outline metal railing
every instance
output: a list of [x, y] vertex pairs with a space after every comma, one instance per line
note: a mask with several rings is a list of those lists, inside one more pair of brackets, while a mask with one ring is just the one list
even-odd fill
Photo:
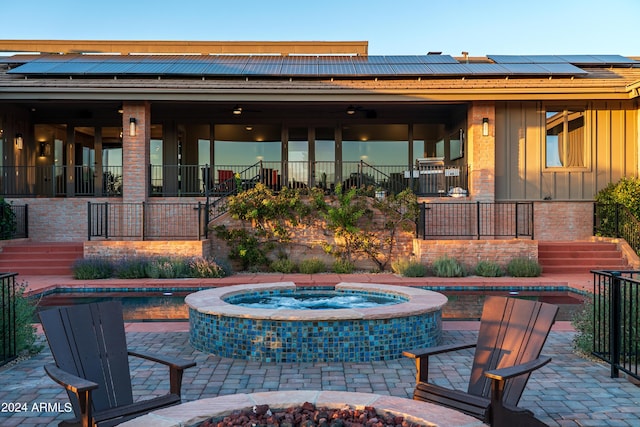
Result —
[[594, 203], [594, 221], [593, 232], [595, 236], [601, 236], [622, 238], [633, 248], [636, 253], [640, 254], [640, 221], [624, 206], [620, 204], [610, 204]]
[[591, 271], [594, 275], [593, 306], [593, 354], [611, 365], [611, 378], [618, 377], [620, 371], [640, 380], [639, 362], [640, 356], [640, 282], [639, 278], [640, 271]]
[[104, 166], [101, 171], [92, 166], [66, 166], [47, 165], [43, 166], [0, 166], [0, 188], [5, 196], [18, 197], [61, 197], [84, 196], [96, 197], [103, 196], [113, 197], [122, 195], [122, 166]]
[[[6, 240], [22, 238], [29, 238], [28, 227], [28, 205], [17, 205], [8, 203], [0, 203], [0, 240]], [[9, 209], [9, 212], [5, 212], [5, 209]]]
[[471, 239], [494, 238], [518, 238], [527, 237], [533, 240], [533, 202], [436, 202], [432, 203], [421, 203], [417, 231], [417, 236], [425, 240], [430, 239]]
[[468, 170], [466, 166], [456, 166], [434, 165], [419, 169], [413, 166], [399, 165], [372, 165], [362, 161], [345, 162], [335, 161], [260, 161], [252, 165], [149, 165], [149, 179], [152, 196], [177, 197], [219, 194], [224, 195], [234, 193], [236, 185], [241, 185], [243, 189], [250, 188], [259, 182], [276, 192], [284, 187], [299, 189], [318, 187], [331, 193], [339, 183], [345, 188], [369, 186], [384, 190], [388, 193], [398, 193], [409, 187], [418, 195], [444, 195], [454, 188], [467, 189]]
[[3, 365], [16, 358], [18, 350], [17, 347], [17, 332], [16, 287], [15, 278], [18, 273], [1, 273], [0, 278], [0, 365]]
[[98, 237], [106, 239], [169, 240], [201, 240], [206, 234], [206, 207], [201, 203], [111, 203], [107, 202], [101, 203], [88, 202], [88, 240]]

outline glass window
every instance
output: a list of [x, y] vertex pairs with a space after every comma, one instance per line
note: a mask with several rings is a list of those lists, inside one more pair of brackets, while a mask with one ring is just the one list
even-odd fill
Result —
[[584, 130], [585, 126], [584, 121], [584, 111], [566, 110], [560, 111], [546, 111], [545, 165], [549, 168], [582, 168], [586, 167], [586, 152]]
[[343, 128], [343, 161], [348, 162], [359, 161], [361, 160], [371, 165], [399, 165], [406, 166], [409, 160], [408, 155], [408, 129], [406, 125], [356, 125]]

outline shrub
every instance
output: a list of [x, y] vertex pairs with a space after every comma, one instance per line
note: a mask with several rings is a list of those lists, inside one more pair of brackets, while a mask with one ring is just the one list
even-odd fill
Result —
[[571, 322], [576, 331], [572, 341], [574, 349], [581, 354], [589, 355], [593, 352], [594, 332], [594, 310], [593, 297], [585, 298], [582, 308], [574, 313]]
[[143, 278], [147, 277], [146, 271], [149, 260], [146, 258], [134, 257], [136, 258], [126, 258], [119, 261], [115, 266], [115, 276], [122, 279], [134, 279]]
[[527, 258], [513, 258], [507, 265], [507, 272], [510, 276], [515, 277], [538, 277], [542, 272], [542, 268], [537, 261]]
[[317, 258], [306, 259], [301, 261], [299, 267], [299, 272], [305, 274], [313, 274], [323, 272], [327, 270], [326, 264], [321, 260]]
[[10, 204], [4, 200], [4, 198], [0, 197], [0, 240], [11, 239], [13, 235], [17, 228], [17, 222], [15, 214], [12, 209]]
[[352, 274], [355, 268], [354, 264], [348, 260], [344, 259], [339, 259], [334, 262], [333, 267], [333, 272], [340, 274]]
[[113, 277], [113, 266], [110, 260], [99, 258], [83, 258], [85, 259], [80, 259], [75, 262], [72, 267], [73, 273], [73, 277], [76, 279], [82, 280], [103, 279]]
[[435, 260], [432, 267], [434, 274], [439, 277], [463, 277], [465, 273], [464, 267], [455, 259], [444, 256]]
[[196, 257], [189, 260], [189, 277], [202, 278], [219, 278], [227, 276], [224, 268], [219, 265], [216, 261], [207, 259], [202, 257]]
[[475, 274], [479, 276], [486, 277], [499, 277], [504, 275], [504, 269], [500, 265], [495, 262], [491, 261], [479, 261], [475, 268]]
[[292, 261], [286, 258], [282, 258], [272, 262], [270, 266], [271, 270], [275, 272], [278, 272], [287, 274], [295, 272], [296, 268], [296, 264]]
[[415, 260], [400, 259], [394, 261], [391, 266], [394, 273], [399, 274], [405, 277], [422, 277], [426, 276], [428, 271], [427, 267], [423, 264]]
[[[16, 284], [15, 293], [8, 298], [3, 300], [3, 305], [0, 309], [5, 313], [9, 312], [9, 305], [15, 304], [15, 321], [16, 331], [15, 340], [16, 350], [18, 354], [26, 351], [33, 354], [38, 352], [42, 349], [41, 345], [35, 346], [37, 336], [35, 327], [33, 321], [36, 311], [35, 305], [31, 300], [24, 296], [27, 285], [24, 281], [23, 283]], [[5, 328], [0, 328], [0, 342], [4, 343], [8, 342], [7, 337], [3, 336], [6, 332]]]
[[151, 278], [182, 278], [189, 277], [190, 273], [190, 269], [188, 261], [186, 259], [170, 258], [162, 257], [160, 258], [154, 259], [149, 262], [147, 268], [147, 275]]

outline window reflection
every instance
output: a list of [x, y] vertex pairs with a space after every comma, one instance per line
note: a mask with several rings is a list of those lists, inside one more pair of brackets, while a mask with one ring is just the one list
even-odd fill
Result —
[[584, 111], [579, 111], [564, 110], [562, 111], [547, 111], [546, 116], [546, 132], [545, 155], [546, 167], [563, 167], [567, 168], [578, 167], [585, 167], [585, 149], [584, 126]]

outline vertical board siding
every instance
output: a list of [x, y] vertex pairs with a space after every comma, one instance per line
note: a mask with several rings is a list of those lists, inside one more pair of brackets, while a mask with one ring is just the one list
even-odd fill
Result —
[[586, 169], [582, 170], [553, 171], [545, 170], [545, 106], [543, 102], [510, 102], [496, 103], [496, 200], [541, 200], [548, 198], [555, 200], [592, 200], [599, 191], [611, 182], [616, 182], [623, 177], [638, 177], [639, 154], [638, 149], [638, 129], [639, 113], [632, 103], [610, 103], [600, 102], [589, 105], [585, 112]]

